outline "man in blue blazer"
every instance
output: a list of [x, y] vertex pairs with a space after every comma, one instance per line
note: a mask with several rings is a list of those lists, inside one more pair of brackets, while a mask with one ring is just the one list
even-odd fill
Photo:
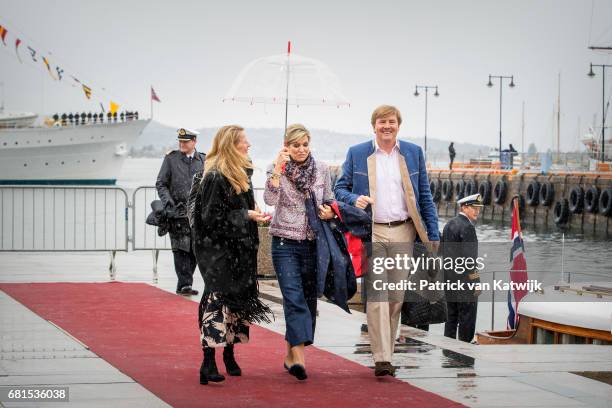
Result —
[[[372, 260], [412, 254], [412, 245], [417, 237], [433, 252], [437, 252], [439, 239], [437, 211], [432, 198], [422, 149], [414, 144], [398, 140], [397, 136], [402, 120], [399, 110], [393, 106], [383, 105], [374, 110], [371, 118], [375, 139], [351, 147], [342, 168], [342, 173], [335, 186], [335, 195], [337, 200], [366, 210], [372, 217]], [[394, 283], [408, 280], [409, 269], [394, 267], [368, 271], [364, 284], [368, 289], [366, 313], [376, 376], [394, 375], [396, 369], [391, 365], [404, 291], [382, 289], [375, 281]]]

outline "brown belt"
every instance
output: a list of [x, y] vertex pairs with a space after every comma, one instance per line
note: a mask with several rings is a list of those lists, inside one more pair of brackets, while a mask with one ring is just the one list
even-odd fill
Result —
[[374, 224], [380, 225], [384, 225], [390, 227], [401, 225], [407, 223], [411, 223], [412, 221], [412, 219], [410, 217], [404, 220], [395, 221], [379, 223], [380, 222], [374, 222]]

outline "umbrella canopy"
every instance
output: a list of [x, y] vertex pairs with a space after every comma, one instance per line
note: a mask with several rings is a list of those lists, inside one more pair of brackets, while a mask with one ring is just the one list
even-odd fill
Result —
[[271, 104], [308, 105], [351, 106], [342, 93], [337, 76], [323, 63], [315, 59], [288, 53], [256, 59], [244, 67], [223, 100], [225, 102], [230, 101]]

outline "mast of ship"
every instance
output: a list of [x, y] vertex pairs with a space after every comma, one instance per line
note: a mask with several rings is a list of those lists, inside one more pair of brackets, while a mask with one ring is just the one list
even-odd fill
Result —
[[560, 158], [560, 104], [560, 99], [561, 77], [561, 72], [559, 72], [558, 77], [558, 88], [557, 109], [557, 162], [559, 162]]
[[522, 104], [522, 116], [521, 137], [521, 149], [522, 153], [521, 160], [521, 167], [524, 167], [525, 159], [525, 101], [523, 101]]
[[0, 86], [2, 90], [0, 96], [0, 113], [1, 115], [4, 111], [4, 82], [0, 82]]

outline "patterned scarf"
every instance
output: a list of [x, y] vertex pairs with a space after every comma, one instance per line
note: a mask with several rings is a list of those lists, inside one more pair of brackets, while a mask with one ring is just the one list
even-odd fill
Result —
[[305, 194], [311, 191], [312, 187], [314, 184], [316, 176], [316, 163], [311, 153], [304, 162], [300, 164], [292, 160], [288, 162], [285, 168], [285, 175], [295, 186], [298, 191]]

